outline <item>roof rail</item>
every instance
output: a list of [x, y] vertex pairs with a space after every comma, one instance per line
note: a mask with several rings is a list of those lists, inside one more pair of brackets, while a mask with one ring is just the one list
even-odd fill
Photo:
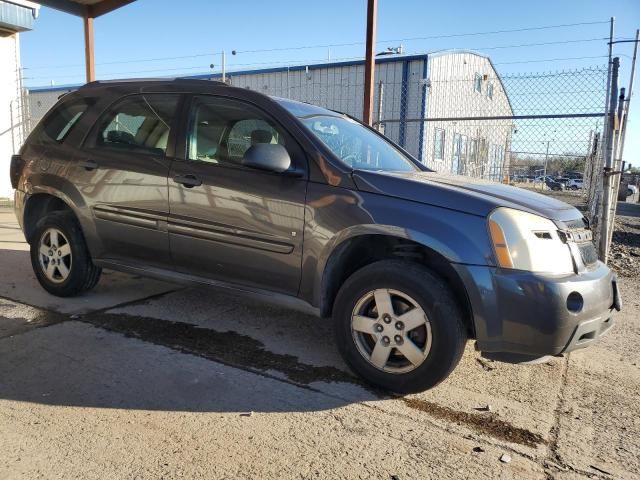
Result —
[[229, 86], [227, 83], [215, 80], [195, 79], [180, 77], [171, 78], [163, 77], [165, 78], [158, 77], [160, 78], [128, 78], [120, 79], [98, 80], [91, 81], [79, 87], [81, 89], [96, 86], [129, 83], [147, 82], [168, 83], [174, 82], [195, 83], [199, 83], [206, 82], [215, 83], [220, 85]]

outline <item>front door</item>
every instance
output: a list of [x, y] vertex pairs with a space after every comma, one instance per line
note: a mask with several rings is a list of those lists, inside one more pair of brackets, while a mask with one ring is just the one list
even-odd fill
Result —
[[163, 267], [170, 267], [172, 263], [169, 255], [167, 225], [168, 207], [168, 189], [167, 180], [173, 152], [173, 125], [180, 96], [173, 94], [138, 94], [125, 97], [104, 113], [91, 131], [86, 147], [79, 152], [75, 164], [74, 181], [93, 214], [98, 241], [96, 258]]
[[[256, 106], [237, 99], [204, 95], [192, 97], [187, 121], [188, 127], [184, 158], [173, 163], [169, 177], [170, 212], [168, 225], [171, 254], [178, 270], [219, 280], [296, 295], [300, 280], [306, 187], [306, 158], [301, 148], [276, 120]], [[243, 157], [246, 150], [257, 143], [281, 143], [292, 158], [292, 169], [305, 174], [275, 173], [249, 168], [243, 165]]]

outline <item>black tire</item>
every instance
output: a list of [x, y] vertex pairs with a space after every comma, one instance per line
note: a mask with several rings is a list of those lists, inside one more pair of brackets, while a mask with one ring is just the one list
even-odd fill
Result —
[[[438, 275], [420, 264], [399, 260], [384, 260], [365, 266], [347, 279], [338, 292], [333, 310], [334, 331], [338, 348], [343, 358], [350, 368], [367, 382], [376, 387], [402, 394], [420, 392], [433, 387], [448, 377], [459, 362], [463, 353], [467, 338], [460, 310], [446, 283]], [[391, 289], [399, 291], [415, 299], [426, 314], [431, 326], [431, 348], [424, 362], [407, 373], [389, 373], [377, 368], [359, 351], [351, 329], [351, 316], [359, 300], [374, 289]]]
[[[31, 263], [38, 282], [47, 292], [60, 297], [68, 297], [81, 295], [95, 287], [99, 280], [101, 273], [101, 268], [94, 266], [79, 224], [73, 213], [66, 211], [55, 211], [40, 219], [36, 225], [30, 244]], [[71, 252], [71, 262], [68, 277], [60, 283], [55, 283], [48, 278], [41, 264], [39, 256], [40, 242], [45, 232], [51, 228], [58, 229], [68, 240]]]

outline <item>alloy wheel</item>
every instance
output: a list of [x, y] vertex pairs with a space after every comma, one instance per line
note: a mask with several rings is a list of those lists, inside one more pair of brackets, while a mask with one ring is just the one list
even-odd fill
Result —
[[377, 289], [369, 292], [360, 298], [353, 310], [351, 318], [351, 331], [359, 353], [371, 364], [384, 372], [397, 374], [409, 372], [420, 366], [428, 357], [432, 344], [431, 325], [425, 312], [415, 300], [405, 293], [390, 289]]
[[42, 271], [47, 279], [52, 282], [57, 284], [65, 282], [70, 274], [72, 263], [72, 255], [70, 243], [65, 235], [58, 228], [48, 228], [40, 238], [38, 254], [39, 261]]

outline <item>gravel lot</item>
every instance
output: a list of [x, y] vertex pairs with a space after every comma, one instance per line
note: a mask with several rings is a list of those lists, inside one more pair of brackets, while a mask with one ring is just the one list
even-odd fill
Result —
[[[640, 479], [640, 408], [637, 393], [640, 389], [640, 278], [626, 275], [619, 282], [625, 305], [612, 332], [594, 347], [537, 365], [517, 366], [481, 359], [470, 342], [459, 367], [445, 383], [426, 393], [399, 398], [366, 389], [349, 373], [335, 350], [329, 325], [306, 314], [205, 288], [185, 288], [107, 271], [96, 290], [83, 298], [62, 301], [44, 294], [33, 279], [24, 242], [10, 211], [0, 211], [0, 351], [0, 479], [98, 478], [335, 478], [418, 479], [488, 478], [546, 479], [609, 478]], [[619, 218], [619, 223], [629, 230], [614, 239], [619, 243], [638, 241], [637, 219]]]

